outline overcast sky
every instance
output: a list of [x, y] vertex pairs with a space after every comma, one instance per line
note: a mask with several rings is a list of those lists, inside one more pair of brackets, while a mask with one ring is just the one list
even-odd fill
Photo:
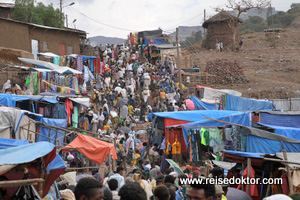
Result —
[[[86, 31], [88, 33], [88, 37], [100, 35], [104, 36], [125, 38], [132, 31], [137, 31], [157, 29], [159, 27], [168, 32], [173, 32], [177, 26], [196, 26], [202, 24], [204, 16], [204, 9], [206, 9], [208, 17], [216, 14], [213, 8], [225, 6], [224, 5], [228, 0], [104, 0], [63, 0], [64, 7], [63, 10], [68, 16], [69, 27], [74, 28], [74, 24], [78, 30], [79, 29]], [[272, 0], [272, 5], [278, 10], [287, 11], [292, 3], [300, 3], [300, 0]], [[59, 7], [60, 0], [36, 0], [47, 4], [52, 3], [55, 7]], [[66, 6], [73, 2], [75, 2], [75, 4], [71, 6]], [[4, 0], [7, 2], [11, 2], [11, 0]], [[76, 18], [76, 23], [72, 23]]]

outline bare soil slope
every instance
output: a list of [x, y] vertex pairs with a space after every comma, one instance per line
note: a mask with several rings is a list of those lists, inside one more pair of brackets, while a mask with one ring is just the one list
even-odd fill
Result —
[[[233, 89], [242, 92], [244, 97], [259, 98], [266, 98], [270, 99], [296, 97], [300, 97], [300, 30], [289, 29], [274, 35], [271, 33], [267, 34], [263, 33], [255, 33], [242, 35], [243, 45], [239, 51], [235, 52], [216, 52], [216, 50], [206, 50], [201, 48], [201, 42], [182, 51], [184, 63], [189, 60], [190, 65], [197, 64], [202, 72], [205, 71], [206, 63], [213, 60], [220, 59], [236, 60], [243, 69], [245, 77], [250, 80], [248, 83], [238, 84], [209, 84], [210, 87], [226, 89]], [[274, 46], [274, 38], [275, 40], [275, 49]]]

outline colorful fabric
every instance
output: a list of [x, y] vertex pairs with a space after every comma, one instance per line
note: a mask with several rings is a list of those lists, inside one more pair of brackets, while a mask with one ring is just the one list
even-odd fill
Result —
[[60, 63], [60, 57], [59, 56], [55, 56], [54, 58], [53, 56], [53, 64], [59, 65]]
[[83, 60], [81, 56], [78, 56], [77, 59], [77, 70], [81, 72], [83, 71]]
[[174, 155], [178, 154], [176, 155], [181, 154], [181, 145], [178, 141], [177, 138], [176, 140], [172, 145], [172, 154]]
[[209, 133], [207, 129], [203, 128], [200, 129], [201, 133], [201, 144], [205, 145], [205, 146], [209, 145], [210, 142], [209, 137]]
[[47, 194], [42, 200], [56, 200], [55, 196], [51, 194]]
[[72, 120], [72, 125], [74, 128], [78, 128], [78, 107], [76, 106], [75, 105], [73, 109]]
[[39, 81], [38, 76], [38, 72], [33, 72], [32, 81], [33, 82], [34, 94], [35, 95], [39, 94], [38, 87]]
[[213, 129], [209, 129], [209, 146], [213, 147], [215, 153], [216, 152], [220, 150], [224, 150], [224, 147], [222, 137], [222, 131], [220, 129], [216, 128], [211, 128]]

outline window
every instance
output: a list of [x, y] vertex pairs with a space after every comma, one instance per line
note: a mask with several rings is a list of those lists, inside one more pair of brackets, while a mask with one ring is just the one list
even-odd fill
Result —
[[45, 40], [43, 43], [43, 51], [48, 51], [48, 44]]
[[73, 46], [69, 46], [68, 44], [67, 49], [67, 55], [72, 54], [73, 54]]

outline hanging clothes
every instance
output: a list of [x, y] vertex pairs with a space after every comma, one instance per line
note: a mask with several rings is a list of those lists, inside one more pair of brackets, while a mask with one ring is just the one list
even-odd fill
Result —
[[76, 128], [78, 128], [78, 106], [74, 106], [73, 108], [72, 121], [72, 126]]
[[39, 94], [38, 87], [39, 85], [38, 72], [33, 72], [32, 81], [33, 82], [34, 94], [35, 95]]
[[60, 64], [60, 57], [59, 56], [55, 56], [54, 58], [53, 56], [53, 64], [58, 65]]
[[73, 105], [72, 101], [68, 100], [66, 100], [65, 103], [67, 113], [68, 119], [67, 117], [68, 121], [68, 125], [71, 125], [72, 119], [71, 121], [71, 116], [73, 112]]
[[213, 147], [214, 151], [214, 152], [218, 152], [220, 150], [224, 150], [224, 144], [222, 138], [222, 130], [221, 130], [217, 128], [211, 128], [213, 129], [209, 129], [209, 139], [210, 141], [209, 146]]
[[[250, 184], [250, 195], [252, 198], [259, 197], [258, 185], [254, 184]], [[252, 167], [251, 165], [250, 168], [250, 178], [255, 178], [255, 172], [253, 168]], [[248, 167], [246, 167], [243, 172], [242, 175], [245, 178], [247, 178]], [[237, 189], [241, 189], [240, 190], [242, 189], [242, 184], [240, 184]], [[244, 191], [246, 191], [246, 185], [244, 188]]]
[[78, 56], [77, 59], [77, 70], [81, 72], [83, 71], [83, 60], [81, 56]]
[[94, 69], [94, 59], [90, 59], [90, 68], [91, 72], [92, 72], [96, 71]]
[[200, 129], [201, 135], [201, 144], [205, 145], [205, 146], [209, 145], [210, 142], [209, 137], [209, 131], [207, 129], [203, 128]]

